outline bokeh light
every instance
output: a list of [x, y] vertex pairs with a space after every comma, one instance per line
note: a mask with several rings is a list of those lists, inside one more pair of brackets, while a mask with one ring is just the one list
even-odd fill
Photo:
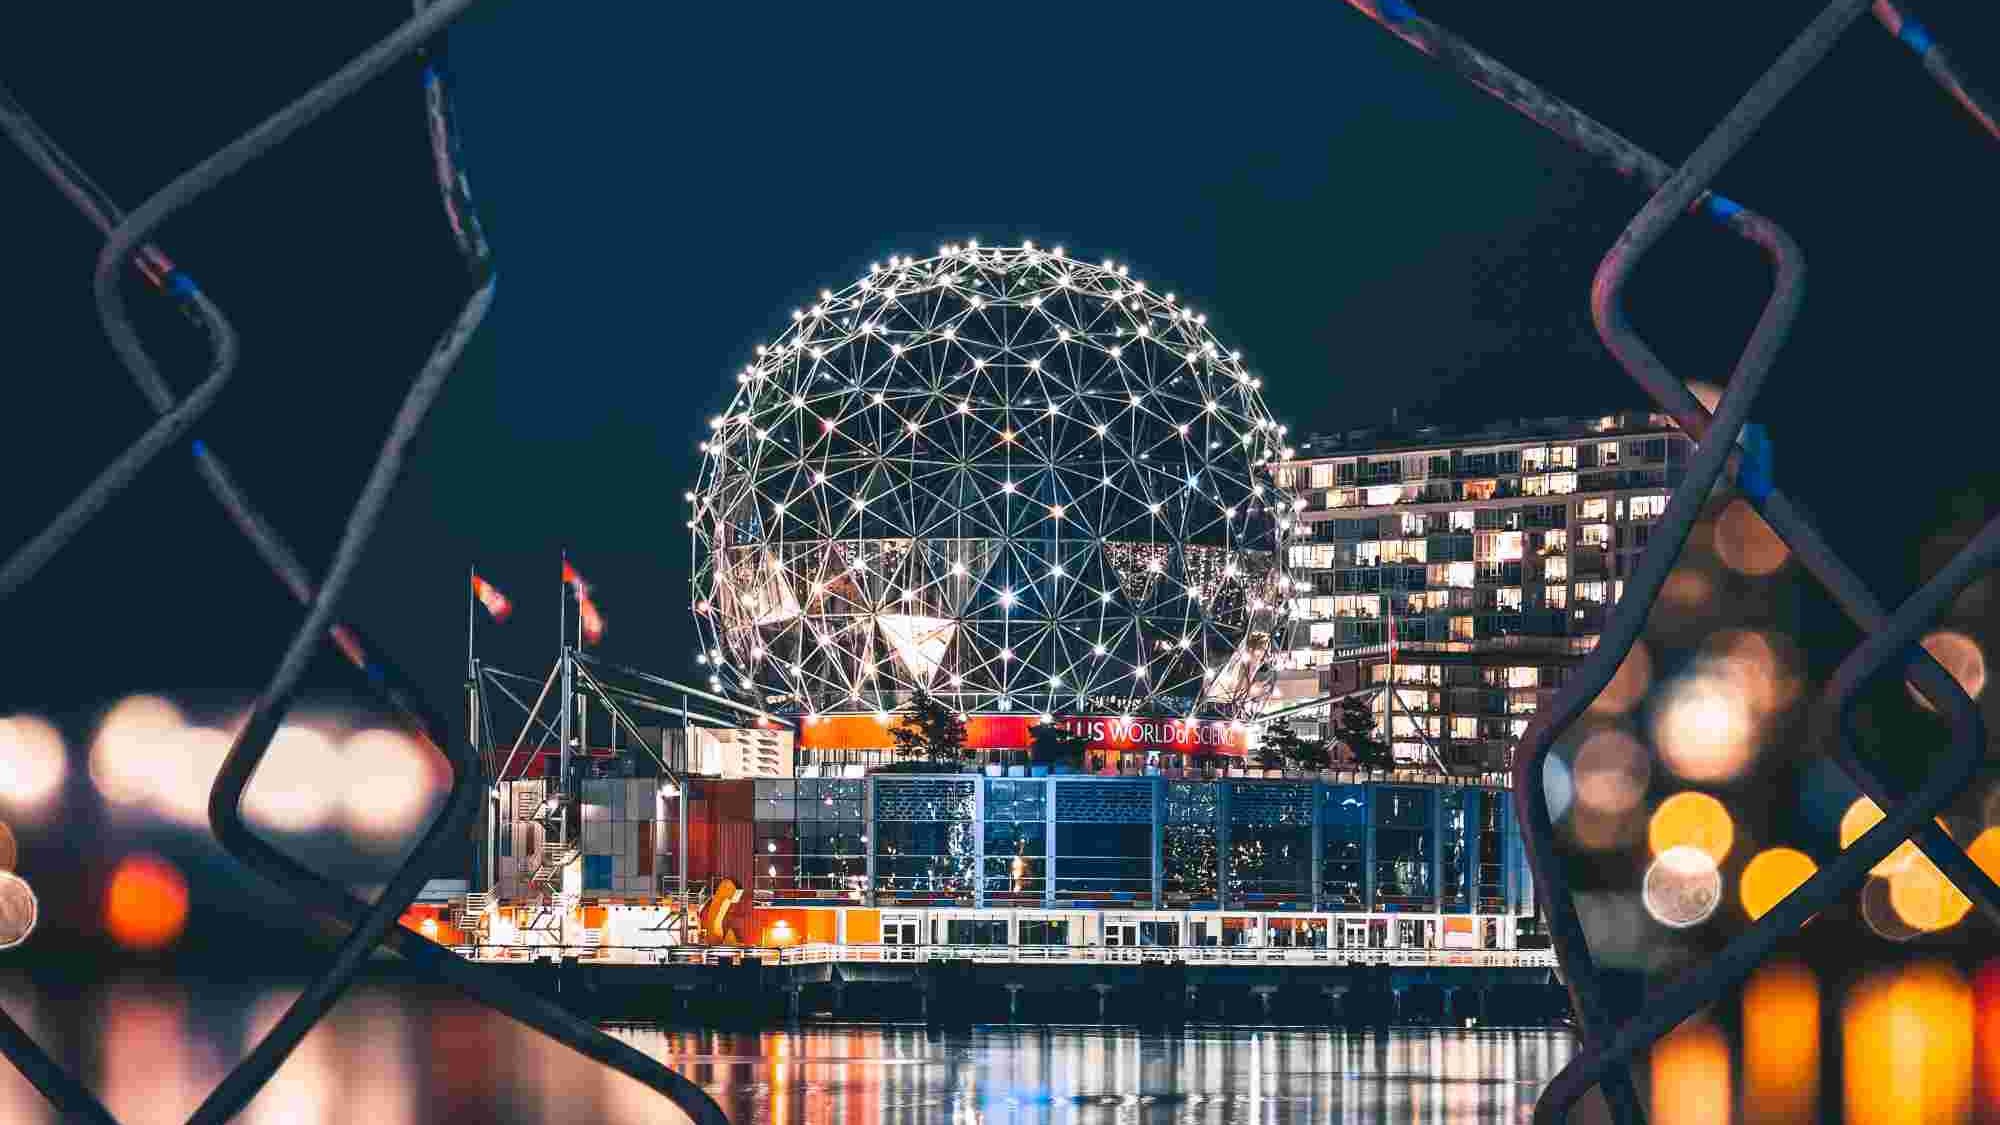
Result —
[[1818, 870], [1813, 860], [1800, 851], [1785, 847], [1774, 847], [1762, 851], [1752, 858], [1741, 873], [1739, 884], [1740, 901], [1749, 917], [1754, 920], [1760, 918], [1811, 877]]
[[163, 949], [176, 941], [185, 928], [189, 906], [188, 885], [178, 868], [165, 858], [149, 854], [136, 854], [119, 861], [106, 888], [103, 920], [108, 937], [128, 950], [145, 952]]
[[1741, 574], [1752, 577], [1768, 576], [1779, 570], [1789, 558], [1790, 550], [1746, 501], [1737, 499], [1731, 501], [1717, 518], [1713, 538], [1715, 550], [1724, 565]]
[[1745, 696], [1753, 711], [1767, 718], [1791, 706], [1797, 699], [1802, 688], [1789, 642], [1779, 634], [1747, 629], [1725, 629], [1714, 634], [1703, 644], [1702, 657], [1708, 674], [1730, 683]]
[[1642, 900], [1647, 911], [1656, 921], [1671, 928], [1682, 929], [1701, 924], [1712, 916], [1721, 900], [1722, 880], [1715, 861], [1707, 852], [1695, 847], [1682, 845], [1663, 850], [1650, 864], [1644, 876]]
[[[1968, 696], [1976, 700], [1981, 696], [1987, 677], [1986, 662], [1982, 647], [1977, 640], [1960, 631], [1947, 629], [1932, 632], [1923, 638], [1922, 645], [1953, 677]], [[1926, 710], [1935, 710], [1933, 706], [1911, 683], [1905, 683], [1912, 697]]]
[[1900, 919], [1913, 928], [1928, 933], [1950, 928], [1962, 920], [1971, 907], [1970, 899], [1947, 879], [1928, 856], [1918, 853], [1905, 867], [1888, 878], [1890, 904]]
[[1842, 1031], [1846, 1120], [1850, 1125], [1914, 1125], [1967, 1120], [1970, 1112], [1974, 1033], [1972, 991], [1962, 976], [1949, 965], [1919, 960], [1880, 972], [1860, 982], [1849, 995], [1843, 1012]]
[[1668, 689], [1653, 717], [1652, 734], [1661, 759], [1675, 774], [1688, 781], [1706, 784], [1724, 783], [1735, 779], [1750, 765], [1755, 745], [1756, 723], [1743, 696], [1728, 679], [1704, 674], [1681, 678]]
[[1897, 913], [1890, 899], [1892, 886], [1888, 878], [1871, 876], [1861, 890], [1859, 896], [1859, 912], [1864, 925], [1880, 938], [1897, 943], [1907, 942], [1923, 935], [1921, 931], [1907, 924]]
[[1571, 809], [1574, 797], [1574, 787], [1571, 768], [1559, 755], [1552, 754], [1544, 760], [1543, 778], [1544, 792], [1551, 822], [1561, 821]]
[[[1839, 837], [1842, 850], [1849, 848], [1869, 830], [1886, 817], [1882, 809], [1870, 798], [1864, 795], [1855, 799], [1843, 815], [1839, 827]], [[1906, 869], [1919, 853], [1913, 841], [1905, 840], [1869, 872], [1873, 875], [1887, 877]]]
[[1714, 583], [1706, 571], [1697, 567], [1683, 566], [1672, 571], [1662, 585], [1658, 601], [1667, 608], [1683, 612], [1695, 610], [1708, 604], [1714, 593]]
[[0, 718], [0, 804], [16, 817], [37, 819], [48, 810], [66, 775], [67, 755], [60, 732], [48, 722], [29, 714]]
[[0, 950], [11, 949], [26, 942], [35, 929], [39, 914], [38, 898], [27, 881], [10, 871], [0, 872]]
[[18, 842], [11, 828], [4, 822], [0, 822], [0, 871], [12, 871], [18, 862]]
[[127, 806], [143, 804], [152, 799], [162, 764], [178, 762], [181, 755], [179, 744], [187, 723], [179, 709], [172, 703], [156, 696], [136, 695], [120, 701], [108, 711], [100, 722], [90, 750], [89, 769], [91, 778], [99, 794], [110, 804]]
[[1729, 1044], [1722, 1030], [1698, 1015], [1670, 1032], [1653, 1047], [1650, 1061], [1651, 1091], [1649, 1120], [1657, 1125], [1729, 1125], [1733, 1103]]
[[401, 843], [420, 825], [445, 782], [433, 770], [433, 762], [442, 765], [442, 758], [402, 734], [385, 730], [367, 730], [349, 737], [343, 744], [344, 761], [341, 767], [347, 782], [340, 799], [340, 816], [351, 837], [379, 848]]
[[1743, 1125], [1777, 1125], [1816, 1120], [1820, 1080], [1820, 1000], [1817, 979], [1809, 968], [1793, 958], [1776, 958], [1757, 968], [1742, 992], [1743, 1030]]
[[1717, 865], [1727, 857], [1733, 844], [1734, 826], [1732, 817], [1722, 802], [1707, 794], [1695, 791], [1684, 791], [1670, 796], [1655, 809], [1649, 822], [1648, 835], [1650, 849], [1656, 856], [1678, 847], [1691, 847], [1702, 851]]
[[1638, 704], [1651, 686], [1652, 664], [1649, 650], [1643, 641], [1635, 641], [1609, 683], [1591, 702], [1589, 709], [1600, 714], [1622, 715]]
[[1973, 979], [1974, 1019], [1975, 1095], [1979, 1122], [2000, 1120], [2000, 959], [1986, 961], [1976, 972]]
[[266, 828], [290, 832], [306, 832], [321, 828], [333, 818], [337, 779], [343, 776], [342, 763], [332, 741], [325, 734], [307, 726], [288, 724], [279, 729], [243, 796], [245, 816]]
[[1626, 731], [1605, 727], [1590, 734], [1577, 751], [1571, 769], [1576, 802], [1582, 807], [1601, 814], [1621, 814], [1633, 810], [1643, 798], [1650, 780], [1651, 762], [1647, 749]]

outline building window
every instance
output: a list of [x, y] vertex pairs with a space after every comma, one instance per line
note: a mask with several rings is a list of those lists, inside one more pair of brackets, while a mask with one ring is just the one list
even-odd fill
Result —
[[1476, 517], [1473, 510], [1459, 510], [1450, 512], [1448, 530], [1452, 532], [1469, 532], [1474, 530]]
[[1329, 463], [1316, 463], [1311, 466], [1310, 475], [1310, 487], [1317, 489], [1329, 488], [1333, 485], [1333, 466]]
[[1068, 919], [1023, 918], [1020, 922], [1020, 945], [1066, 945], [1068, 941]]
[[1456, 716], [1451, 719], [1451, 737], [1455, 740], [1473, 740], [1477, 738], [1477, 718], [1473, 716]]
[[1619, 462], [1619, 446], [1617, 442], [1606, 442], [1599, 445], [1599, 463], [1604, 466], [1616, 466]]
[[1631, 519], [1651, 519], [1660, 517], [1664, 513], [1668, 500], [1668, 496], [1659, 495], [1655, 496], [1641, 496], [1631, 498], [1628, 510]]
[[1496, 605], [1502, 611], [1520, 612], [1523, 608], [1522, 601], [1522, 590], [1518, 587], [1505, 587], [1497, 590]]
[[1401, 518], [1402, 532], [1405, 536], [1422, 536], [1426, 534], [1428, 518], [1424, 513], [1404, 513]]
[[1498, 482], [1493, 479], [1464, 481], [1461, 486], [1461, 499], [1471, 501], [1490, 500], [1496, 495]]
[[1550, 468], [1575, 468], [1577, 464], [1576, 448], [1572, 446], [1558, 446], [1551, 449]]
[[1565, 582], [1568, 577], [1568, 561], [1566, 556], [1556, 555], [1545, 559], [1543, 563], [1543, 577], [1546, 582]]
[[1335, 489], [1325, 492], [1325, 506], [1330, 509], [1353, 506], [1356, 501], [1356, 492], [1352, 489]]
[[1573, 493], [1577, 490], [1578, 482], [1577, 474], [1573, 472], [1559, 472], [1548, 475], [1548, 492], [1552, 495], [1564, 495]]
[[1295, 479], [1295, 469], [1290, 466], [1279, 467], [1275, 475], [1277, 487], [1288, 489], [1292, 487]]
[[1470, 616], [1454, 616], [1451, 620], [1450, 633], [1451, 639], [1455, 641], [1468, 641], [1474, 639], [1474, 618]]
[[1544, 589], [1544, 600], [1547, 607], [1551, 609], [1567, 609], [1567, 599], [1568, 587], [1561, 585], [1554, 585]]
[[1580, 544], [1585, 547], [1607, 548], [1611, 541], [1611, 528], [1609, 524], [1598, 523], [1584, 525], [1581, 529]]
[[1618, 600], [1622, 599], [1625, 583], [1623, 579], [1619, 579], [1614, 582], [1613, 587], [1613, 604], [1615, 605]]
[[1604, 497], [1583, 500], [1578, 507], [1578, 519], [1585, 521], [1607, 519], [1609, 512], [1609, 503]]
[[1402, 489], [1400, 485], [1379, 485], [1370, 487], [1365, 490], [1366, 503], [1370, 506], [1384, 506], [1396, 503], [1402, 497]]
[[1336, 483], [1350, 485], [1356, 482], [1356, 466], [1353, 461], [1337, 463], [1335, 467]]
[[1521, 477], [1521, 496], [1543, 496], [1549, 494], [1548, 479], [1547, 475], [1534, 475]]
[[1542, 537], [1541, 548], [1541, 553], [1546, 556], [1551, 555], [1561, 555], [1566, 551], [1567, 543], [1567, 536], [1566, 529], [1556, 529], [1545, 532]]
[[1524, 448], [1520, 453], [1520, 468], [1525, 473], [1539, 473], [1544, 471], [1547, 467], [1549, 451], [1547, 447]]
[[1606, 583], [1602, 581], [1578, 582], [1575, 587], [1577, 601], [1581, 603], [1596, 604], [1604, 604], [1607, 594]]

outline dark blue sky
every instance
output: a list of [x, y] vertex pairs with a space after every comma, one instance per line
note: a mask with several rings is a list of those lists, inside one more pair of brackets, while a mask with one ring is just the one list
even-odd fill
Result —
[[[1595, 263], [1643, 198], [1334, 1], [1225, 7], [1137, 3], [839, 6], [488, 4], [455, 38], [468, 166], [499, 260], [497, 309], [438, 409], [352, 595], [352, 614], [391, 646], [449, 712], [463, 657], [464, 567], [473, 559], [520, 607], [512, 624], [481, 628], [488, 656], [527, 672], [552, 659], [558, 549], [598, 585], [612, 658], [679, 673], [689, 652], [683, 502], [704, 418], [726, 401], [734, 371], [800, 300], [892, 253], [929, 254], [944, 240], [1028, 238], [1118, 260], [1196, 302], [1265, 377], [1267, 400], [1298, 431], [1367, 424], [1397, 409], [1464, 421], [1613, 408], [1638, 401], [1591, 331], [1585, 298]], [[1726, 173], [1723, 190], [1782, 221], [1806, 248], [1813, 292], [1767, 395], [1781, 473], [1892, 591], [1908, 588], [1918, 541], [1989, 444], [1990, 312], [2000, 158], [1931, 86], [1904, 49], [1864, 21]], [[402, 67], [169, 225], [161, 240], [229, 311], [245, 337], [242, 373], [204, 431], [314, 564], [323, 564], [397, 399], [464, 292], [428, 171], [414, 65]], [[230, 531], [181, 458], [165, 459], [0, 618], [8, 650], [0, 707], [76, 708], [140, 688], [241, 695], [265, 676], [297, 614]], [[236, 16], [178, 9], [130, 13], [113, 34], [90, 11], [49, 10], [0, 47], [0, 76], [128, 207], [384, 31], [405, 9], [386, 3]], [[1671, 160], [1687, 152], [1819, 5], [1783, 0], [1696, 17], [1628, 5], [1508, 5], [1452, 0], [1424, 6], [1429, 14]], [[8, 547], [38, 525], [147, 419], [96, 327], [86, 287], [94, 236], [11, 152], [0, 152], [11, 368], [30, 389], [0, 454]], [[1721, 379], [1767, 292], [1764, 264], [1728, 236], [1688, 221], [1643, 268], [1630, 296], [1634, 317], [1687, 376]], [[1926, 19], [1991, 84], [2000, 65], [1969, 3], [1938, 0]], [[177, 322], [146, 325], [183, 388], [201, 359]], [[1900, 428], [1900, 443], [1863, 435], [1867, 425]]]

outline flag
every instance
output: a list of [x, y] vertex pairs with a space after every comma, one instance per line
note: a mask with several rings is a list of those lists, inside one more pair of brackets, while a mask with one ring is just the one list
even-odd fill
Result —
[[566, 558], [562, 562], [562, 569], [561, 576], [563, 582], [573, 587], [579, 598], [588, 598], [588, 586]]
[[1389, 611], [1387, 633], [1388, 652], [1389, 658], [1393, 662], [1396, 652], [1395, 607], [1393, 597], [1390, 597], [1388, 607]]
[[604, 632], [604, 621], [593, 601], [586, 595], [579, 595], [578, 601], [580, 622], [583, 638], [586, 644], [595, 644], [600, 641]]
[[503, 622], [510, 616], [512, 608], [510, 600], [487, 581], [474, 573], [471, 579], [474, 594], [496, 622]]

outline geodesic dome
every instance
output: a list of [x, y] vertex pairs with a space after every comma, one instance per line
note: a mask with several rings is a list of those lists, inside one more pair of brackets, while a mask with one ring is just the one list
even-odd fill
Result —
[[920, 686], [962, 711], [1234, 717], [1263, 685], [1258, 673], [1287, 607], [1282, 551], [1295, 503], [1267, 479], [1284, 434], [1262, 403], [1259, 382], [1206, 329], [1206, 317], [1108, 262], [1095, 266], [1028, 245], [990, 248], [968, 243], [927, 259], [893, 258], [838, 294], [826, 291], [738, 375], [739, 389], [726, 413], [711, 419], [691, 520], [696, 541], [693, 602], [710, 661], [811, 713], [896, 710]]

